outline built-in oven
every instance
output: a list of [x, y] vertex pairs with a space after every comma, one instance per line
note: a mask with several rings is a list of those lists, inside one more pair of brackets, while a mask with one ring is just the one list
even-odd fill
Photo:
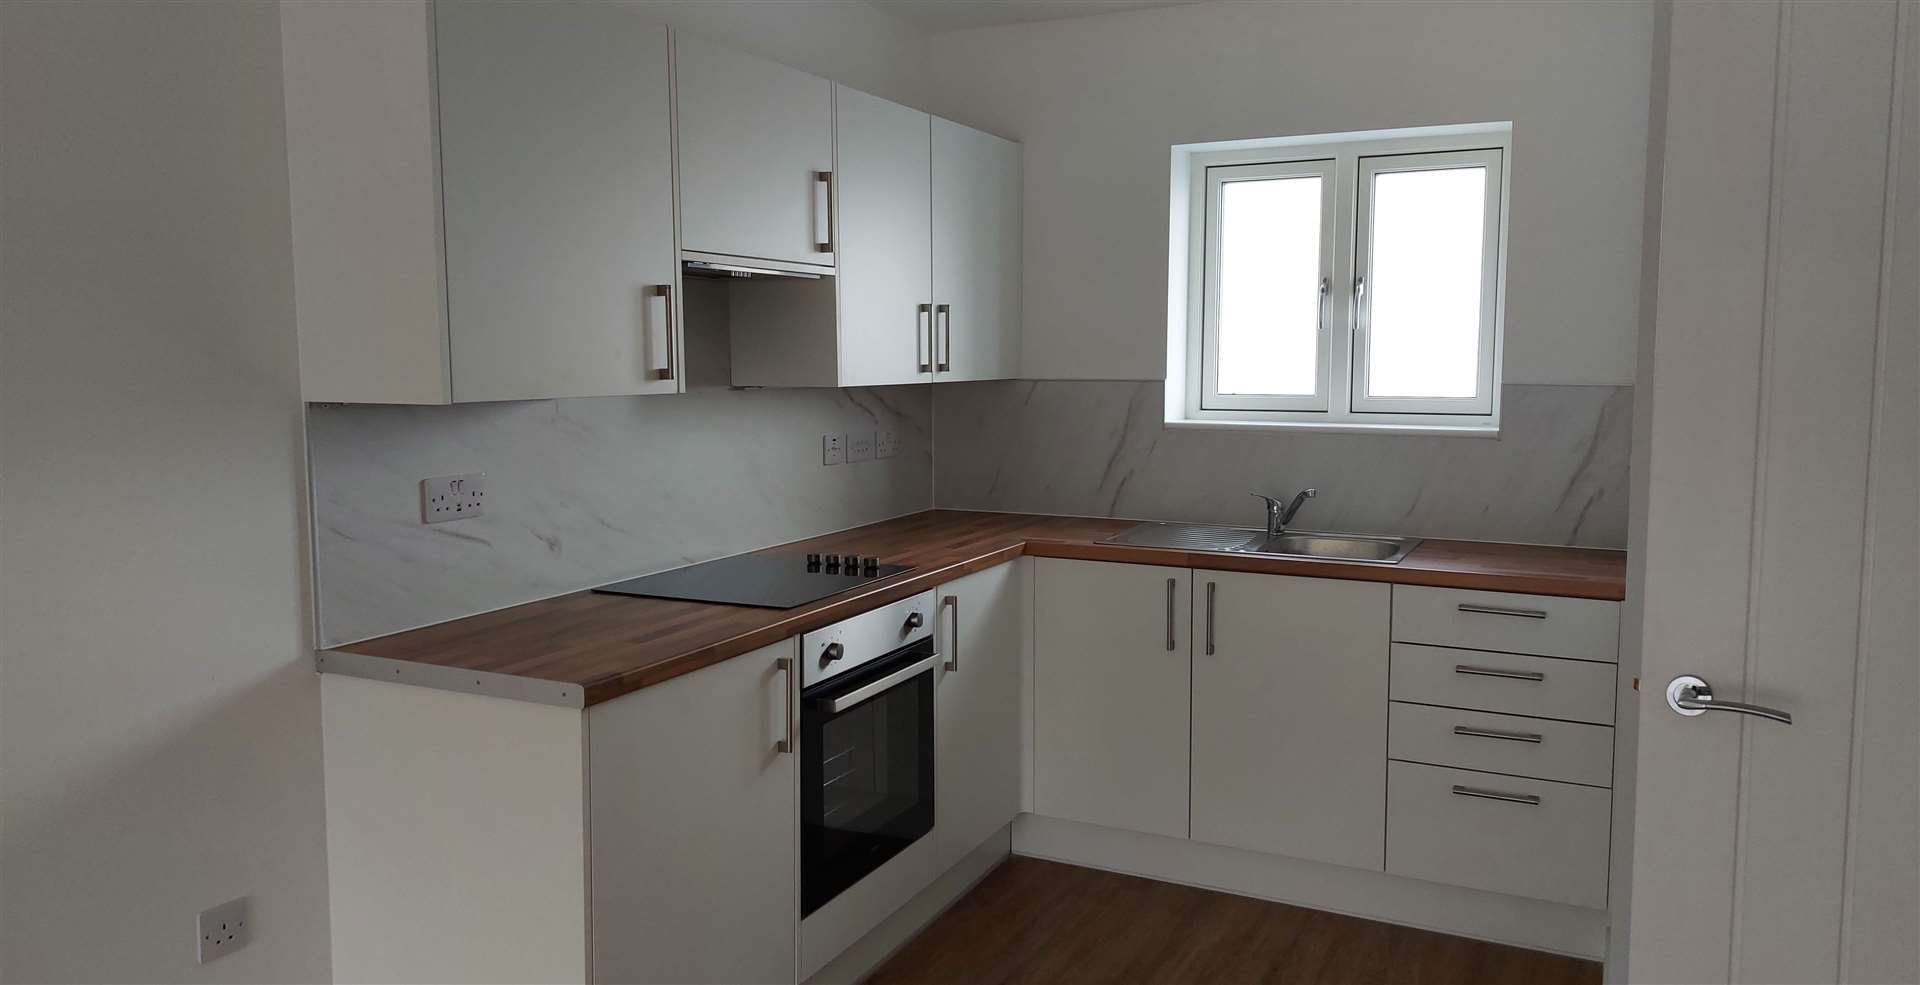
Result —
[[932, 629], [933, 594], [925, 593], [803, 636], [803, 689], [801, 693], [801, 752], [802, 916], [810, 915], [930, 831], [934, 823], [934, 671], [938, 661]]

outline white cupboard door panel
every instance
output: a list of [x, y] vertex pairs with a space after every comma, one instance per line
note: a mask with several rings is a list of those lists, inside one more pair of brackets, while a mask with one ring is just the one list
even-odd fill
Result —
[[1392, 645], [1391, 672], [1391, 695], [1394, 700], [1608, 725], [1614, 722], [1616, 665], [1608, 662], [1581, 661], [1397, 643]]
[[1612, 727], [1394, 702], [1390, 712], [1390, 755], [1393, 759], [1611, 788], [1614, 733]]
[[1028, 561], [1018, 560], [966, 576], [938, 589], [937, 630], [943, 662], [936, 675], [936, 811], [937, 871], [946, 871], [1020, 813], [1024, 620]]
[[660, 375], [674, 332], [658, 289], [675, 284], [670, 91], [666, 29], [621, 5], [567, 2], [543, 4], [440, 3], [435, 9], [453, 394], [458, 401], [474, 401], [674, 392], [679, 381]]
[[827, 80], [686, 34], [676, 32], [674, 44], [683, 249], [694, 251], [831, 266], [836, 257], [817, 245], [832, 241], [827, 187], [816, 175], [833, 171], [833, 85]]
[[1193, 667], [1192, 838], [1209, 843], [1377, 870], [1383, 867], [1390, 587], [1374, 583], [1197, 570], [1193, 579], [1195, 625]]
[[1610, 601], [1403, 585], [1393, 587], [1393, 636], [1396, 641], [1617, 663], [1619, 603]]
[[936, 381], [1001, 379], [1018, 376], [1021, 338], [1022, 174], [1021, 145], [936, 117], [932, 122], [933, 281], [938, 352]]
[[839, 382], [843, 387], [926, 382], [932, 378], [930, 115], [839, 85], [835, 91], [835, 130], [838, 189]]
[[420, 0], [302, 0], [280, 4], [292, 253], [302, 394], [308, 402], [442, 404], [450, 402], [444, 300], [439, 168], [434, 140], [432, 8]]
[[791, 982], [796, 976], [798, 917], [798, 783], [795, 755], [776, 748], [787, 737], [796, 683], [779, 660], [798, 661], [798, 640], [789, 639], [588, 709], [592, 974], [601, 982]]
[[1190, 571], [1179, 568], [1038, 558], [1034, 568], [1034, 806], [1037, 814], [1172, 837], [1188, 835]]
[[1606, 906], [1611, 794], [1607, 789], [1396, 762], [1389, 764], [1387, 872], [1398, 875], [1593, 908]]

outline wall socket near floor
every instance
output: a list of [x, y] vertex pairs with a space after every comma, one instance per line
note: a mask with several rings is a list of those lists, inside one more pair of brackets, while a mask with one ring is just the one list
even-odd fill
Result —
[[243, 896], [202, 911], [198, 918], [198, 939], [197, 946], [198, 962], [203, 964], [245, 947], [251, 941], [250, 910], [249, 898]]
[[898, 436], [896, 431], [890, 428], [882, 428], [876, 432], [875, 440], [874, 455], [876, 459], [885, 459], [893, 457], [898, 454]]
[[484, 472], [459, 475], [425, 478], [420, 483], [421, 521], [425, 524], [438, 523], [480, 515], [484, 512]]
[[875, 456], [875, 432], [871, 430], [849, 432], [847, 442], [847, 462], [852, 463], [871, 461]]
[[841, 464], [845, 461], [846, 440], [843, 434], [834, 433], [822, 435], [823, 457], [823, 465], [830, 466]]

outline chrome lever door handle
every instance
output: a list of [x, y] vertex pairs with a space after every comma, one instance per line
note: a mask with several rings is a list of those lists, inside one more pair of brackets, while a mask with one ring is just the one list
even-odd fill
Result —
[[1671, 680], [1666, 689], [1667, 703], [1674, 712], [1685, 717], [1694, 717], [1710, 710], [1731, 712], [1759, 717], [1791, 725], [1793, 720], [1789, 712], [1768, 707], [1716, 698], [1710, 685], [1701, 678], [1690, 675], [1680, 675]]

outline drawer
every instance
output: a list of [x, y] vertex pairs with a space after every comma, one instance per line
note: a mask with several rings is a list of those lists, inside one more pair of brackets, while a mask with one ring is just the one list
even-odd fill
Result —
[[1389, 764], [1386, 870], [1397, 875], [1598, 909], [1606, 906], [1611, 792], [1604, 789], [1395, 762]]
[[1617, 662], [1618, 602], [1412, 586], [1395, 586], [1393, 594], [1392, 637], [1395, 641], [1601, 661]]
[[1396, 643], [1391, 646], [1390, 697], [1395, 700], [1608, 725], [1614, 723], [1616, 667], [1612, 664]]
[[1390, 707], [1388, 755], [1391, 759], [1606, 787], [1611, 787], [1614, 731], [1611, 727], [1393, 702]]

